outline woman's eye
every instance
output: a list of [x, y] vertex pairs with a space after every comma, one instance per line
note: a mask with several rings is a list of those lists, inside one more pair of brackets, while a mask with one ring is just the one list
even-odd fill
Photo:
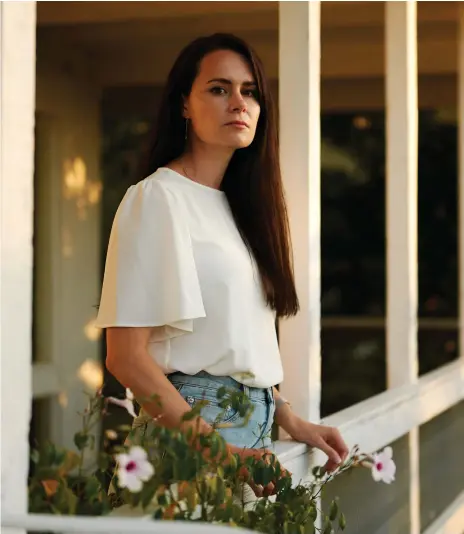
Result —
[[252, 97], [253, 98], [258, 99], [258, 91], [255, 89], [249, 89], [251, 90], [247, 90], [243, 91], [243, 95], [248, 97]]
[[214, 87], [210, 89], [213, 94], [222, 95], [226, 93], [225, 89], [221, 87]]

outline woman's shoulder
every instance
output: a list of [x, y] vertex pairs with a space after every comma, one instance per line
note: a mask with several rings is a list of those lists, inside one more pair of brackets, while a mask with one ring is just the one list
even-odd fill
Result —
[[177, 192], [173, 181], [170, 176], [170, 170], [166, 168], [159, 168], [158, 170], [128, 188], [125, 196], [127, 200], [141, 197], [144, 200], [151, 200], [154, 202], [159, 202], [171, 204], [175, 199]]

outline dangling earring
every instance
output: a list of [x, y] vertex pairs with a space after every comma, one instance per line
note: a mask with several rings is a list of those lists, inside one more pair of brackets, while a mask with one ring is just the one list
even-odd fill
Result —
[[185, 120], [185, 138], [186, 142], [188, 138], [188, 123], [189, 119], [187, 117]]

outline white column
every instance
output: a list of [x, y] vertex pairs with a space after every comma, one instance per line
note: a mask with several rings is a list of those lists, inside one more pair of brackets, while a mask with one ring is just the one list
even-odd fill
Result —
[[464, 366], [464, 6], [460, 3], [459, 10], [458, 57], [458, 160], [459, 164], [458, 183], [458, 193], [459, 197], [458, 208], [458, 280], [459, 292], [458, 296], [459, 322], [458, 346], [459, 346], [461, 360]]
[[290, 400], [296, 412], [307, 420], [318, 421], [320, 416], [321, 376], [320, 331], [320, 285], [321, 281], [320, 264], [320, 1], [305, 2], [280, 2], [279, 35], [279, 100], [280, 122], [280, 151], [282, 172], [287, 199], [293, 246], [296, 284], [302, 310], [296, 317], [280, 322], [280, 344], [285, 375], [281, 390], [284, 396]]
[[0, 52], [1, 104], [0, 108], [1, 138], [1, 217], [1, 245], [0, 249], [1, 271], [0, 279], [1, 287], [1, 385], [2, 389], [1, 440], [2, 451], [1, 480], [2, 484], [1, 501], [2, 510], [11, 513], [26, 513], [27, 507], [28, 440], [31, 394], [31, 351], [33, 198], [34, 124], [35, 94], [35, 57], [36, 7], [35, 2], [1, 2], [0, 7], [0, 19], [1, 47]]
[[[390, 388], [413, 383], [417, 380], [418, 372], [417, 326], [418, 292], [418, 257], [417, 253], [418, 237], [417, 212], [418, 166], [418, 110], [417, 81], [417, 30], [416, 1], [386, 2], [386, 101], [387, 123], [386, 141], [387, 253], [387, 366], [388, 384]], [[414, 429], [409, 436], [410, 478], [410, 508], [411, 534], [420, 534], [418, 429]]]

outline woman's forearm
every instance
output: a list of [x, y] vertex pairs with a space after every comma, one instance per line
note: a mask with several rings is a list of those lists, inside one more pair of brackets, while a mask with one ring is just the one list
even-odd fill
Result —
[[190, 426], [195, 433], [210, 433], [213, 429], [201, 417], [191, 421], [182, 421], [183, 415], [192, 409], [169, 380], [161, 369], [151, 357], [146, 350], [140, 349], [124, 358], [117, 359], [117, 363], [107, 363], [108, 369], [122, 385], [130, 389], [146, 413], [158, 420], [158, 424], [170, 428], [179, 428], [185, 432]]
[[275, 387], [273, 389], [276, 406], [275, 419], [276, 423], [286, 431], [292, 438], [295, 434], [301, 419], [295, 414], [290, 405], [282, 396]]

